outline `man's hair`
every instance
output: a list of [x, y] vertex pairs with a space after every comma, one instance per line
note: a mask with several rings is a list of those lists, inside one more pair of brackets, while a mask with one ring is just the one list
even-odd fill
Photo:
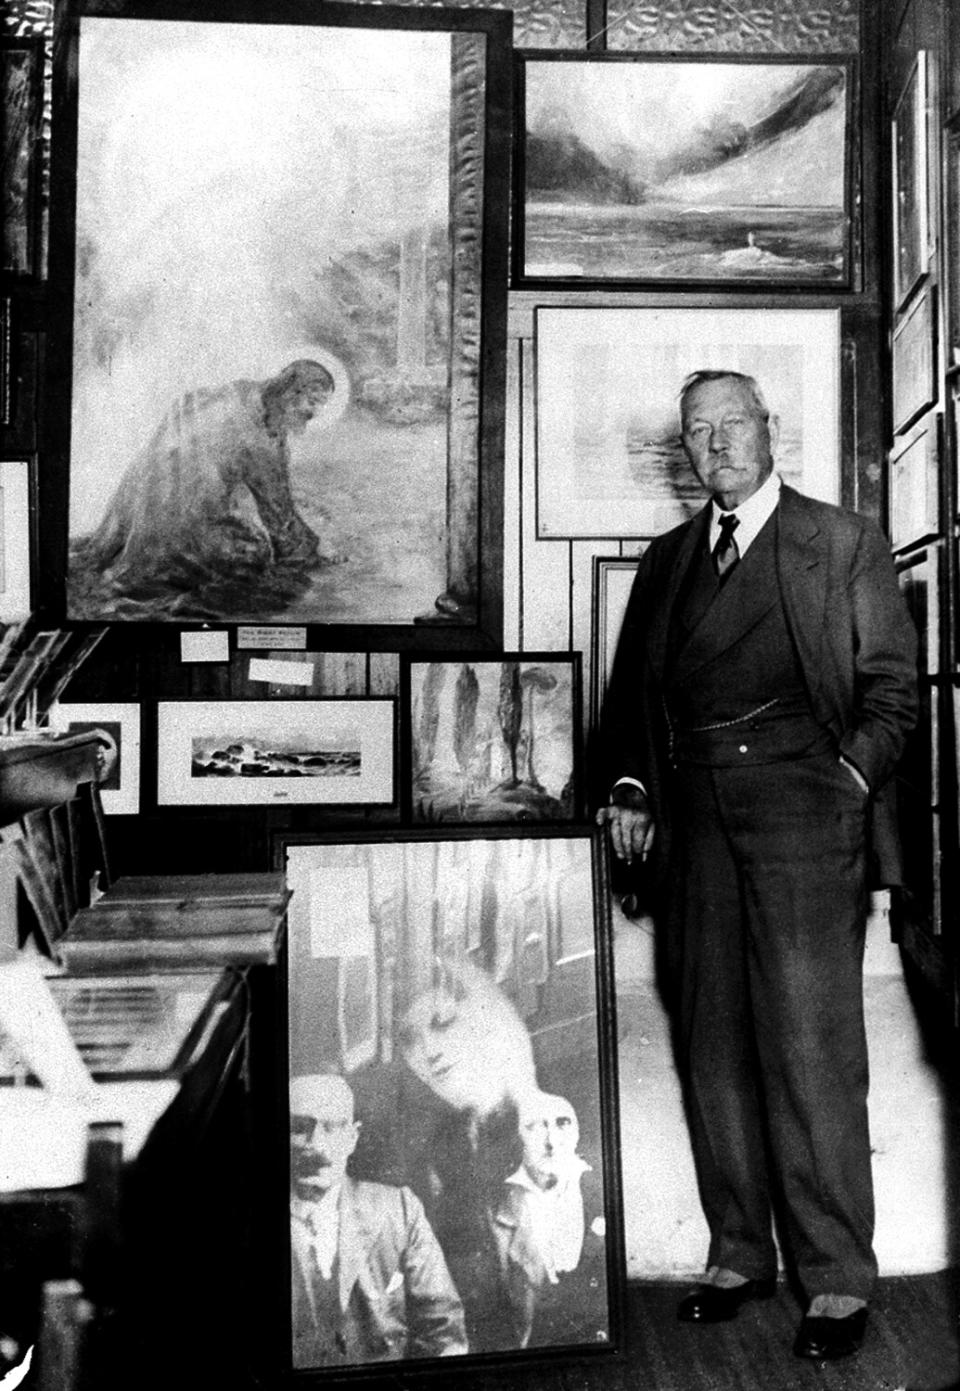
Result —
[[701, 384], [721, 380], [731, 379], [742, 383], [745, 387], [756, 411], [764, 422], [769, 420], [770, 412], [757, 381], [752, 376], [729, 369], [700, 369], [688, 375], [682, 384], [678, 398], [680, 419], [683, 420], [685, 402], [690, 393]]

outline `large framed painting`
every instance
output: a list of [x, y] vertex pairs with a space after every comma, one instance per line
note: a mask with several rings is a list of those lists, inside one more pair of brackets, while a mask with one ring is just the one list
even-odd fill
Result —
[[103, 703], [58, 702], [51, 711], [50, 726], [66, 735], [97, 731], [102, 737], [101, 775], [97, 781], [104, 814], [137, 814], [140, 809], [140, 750], [141, 713], [139, 704], [134, 702]]
[[56, 282], [65, 324], [51, 365], [50, 496], [63, 541], [50, 570], [51, 603], [63, 597], [68, 619], [93, 621], [285, 623], [318, 626], [316, 647], [395, 648], [413, 640], [476, 647], [498, 642], [502, 624], [502, 484], [510, 15], [492, 12], [293, 3], [271, 8], [205, 0], [185, 11], [173, 0], [72, 0], [61, 24], [54, 222]]
[[493, 1355], [520, 1360], [566, 1353], [582, 1357], [616, 1349], [621, 1337], [621, 1233], [613, 1056], [615, 1036], [608, 923], [599, 833], [585, 828], [464, 828], [396, 834], [393, 838], [280, 836], [277, 856], [292, 891], [289, 921], [289, 1188], [276, 1215], [290, 1230], [290, 1360], [295, 1369], [347, 1371], [390, 1359], [395, 1374], [445, 1358], [445, 1379], [457, 1379], [456, 1360]]
[[680, 442], [677, 403], [681, 385], [691, 371], [728, 369], [754, 377], [780, 428], [775, 464], [784, 481], [817, 498], [839, 501], [840, 312], [833, 309], [788, 309], [540, 307], [535, 312], [537, 537], [541, 539], [651, 537], [690, 517], [707, 498], [688, 464]]
[[160, 805], [289, 805], [390, 804], [394, 798], [396, 700], [388, 698], [321, 699], [158, 702], [157, 800]]
[[481, 655], [449, 659], [409, 657], [402, 669], [406, 807], [414, 823], [467, 822], [513, 823], [571, 821], [581, 812], [581, 654], [507, 653], [493, 659]]
[[896, 309], [903, 306], [927, 270], [930, 215], [928, 172], [928, 52], [920, 49], [896, 103], [891, 129], [893, 186], [893, 241], [894, 299]]
[[739, 288], [785, 285], [840, 287], [850, 283], [851, 257], [853, 63], [849, 60], [743, 59], [534, 51], [517, 56], [517, 122], [522, 133], [515, 188], [514, 280], [516, 284], [718, 283]]

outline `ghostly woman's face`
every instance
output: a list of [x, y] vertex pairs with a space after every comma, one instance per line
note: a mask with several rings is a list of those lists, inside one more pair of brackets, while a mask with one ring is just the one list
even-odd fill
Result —
[[526, 1027], [503, 992], [483, 973], [469, 963], [457, 969], [444, 984], [430, 989], [417, 998], [404, 1017], [397, 1034], [406, 1064], [438, 1097], [456, 1109], [488, 1113], [518, 1090], [525, 1088], [535, 1079], [532, 1048]]

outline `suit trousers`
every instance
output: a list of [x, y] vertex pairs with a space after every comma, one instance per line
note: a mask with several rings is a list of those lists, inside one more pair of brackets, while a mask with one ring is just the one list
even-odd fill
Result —
[[872, 1246], [874, 1214], [867, 1107], [868, 1067], [863, 1011], [863, 949], [867, 913], [866, 860], [868, 799], [832, 751], [777, 762], [717, 767], [682, 765], [674, 770], [671, 796], [674, 843], [672, 930], [679, 953], [680, 1033], [692, 1144], [701, 1199], [710, 1232], [709, 1262], [757, 1279], [776, 1274], [777, 1256], [772, 1229], [773, 1212], [782, 1217], [785, 1252], [809, 1299], [826, 1292], [868, 1298], [877, 1272]]

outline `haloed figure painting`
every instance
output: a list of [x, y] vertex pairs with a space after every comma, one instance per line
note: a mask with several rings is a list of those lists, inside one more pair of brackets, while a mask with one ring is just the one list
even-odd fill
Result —
[[447, 586], [447, 506], [452, 379], [476, 431], [480, 329], [468, 342], [452, 326], [451, 301], [456, 240], [451, 231], [451, 187], [457, 176], [455, 103], [472, 79], [456, 76], [469, 44], [449, 32], [265, 23], [211, 23], [84, 16], [80, 30], [68, 591], [68, 613], [74, 619], [205, 619], [406, 625], [433, 608]]

